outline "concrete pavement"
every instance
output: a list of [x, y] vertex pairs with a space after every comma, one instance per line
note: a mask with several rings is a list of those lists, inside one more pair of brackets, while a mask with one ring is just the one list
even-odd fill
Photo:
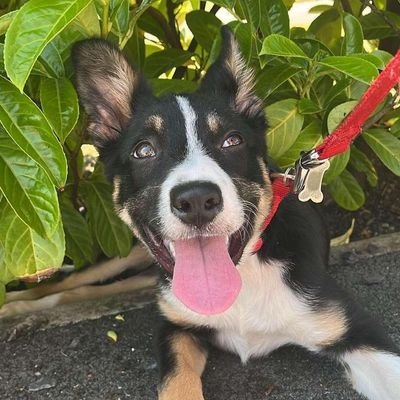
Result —
[[[144, 305], [137, 309], [124, 312], [124, 321], [117, 319], [112, 315], [93, 320], [37, 331], [33, 330], [9, 342], [0, 342], [0, 400], [40, 400], [44, 399], [63, 400], [110, 400], [125, 399], [146, 400], [155, 399], [157, 371], [152, 348], [153, 327], [157, 312], [153, 305]], [[289, 347], [277, 351], [263, 359], [252, 360], [244, 367], [236, 356], [213, 351], [204, 376], [205, 400], [322, 400], [361, 400], [344, 378], [344, 371], [332, 361], [309, 353], [299, 348]], [[400, 346], [400, 252], [364, 257], [350, 251], [342, 255], [330, 269], [330, 273], [372, 313], [382, 319], [390, 334]], [[106, 334], [111, 330], [119, 336], [115, 343]]]

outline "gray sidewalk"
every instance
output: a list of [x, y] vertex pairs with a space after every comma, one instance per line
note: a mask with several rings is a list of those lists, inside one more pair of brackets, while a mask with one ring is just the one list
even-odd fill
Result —
[[[152, 346], [153, 328], [157, 313], [153, 304], [140, 308], [123, 313], [125, 321], [118, 320], [113, 316], [28, 333], [9, 342], [0, 342], [0, 400], [30, 399], [79, 400], [155, 399], [157, 374]], [[289, 347], [277, 351], [263, 359], [252, 360], [243, 367], [236, 356], [213, 351], [204, 376], [205, 400], [314, 400], [326, 399], [333, 400], [362, 400], [353, 391], [345, 379], [343, 370], [331, 361], [311, 354], [299, 348]], [[339, 263], [330, 266], [330, 272], [338, 281], [345, 288], [372, 313], [382, 319], [390, 334], [400, 346], [400, 252], [367, 257], [350, 251], [342, 253], [335, 261]], [[113, 342], [106, 335], [110, 329], [118, 334], [118, 342]]]

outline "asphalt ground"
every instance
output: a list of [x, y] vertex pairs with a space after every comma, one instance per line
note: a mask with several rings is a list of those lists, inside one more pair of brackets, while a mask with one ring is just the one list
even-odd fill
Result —
[[[85, 321], [49, 329], [29, 332], [9, 342], [0, 342], [0, 400], [30, 399], [79, 400], [156, 399], [157, 368], [153, 354], [153, 331], [157, 314], [154, 304], [146, 306], [123, 313], [124, 321], [110, 316], [91, 321]], [[277, 350], [266, 358], [251, 360], [244, 367], [236, 356], [212, 350], [203, 379], [205, 400], [322, 400], [361, 400], [345, 379], [343, 369], [331, 361], [295, 347], [288, 347]], [[373, 314], [382, 320], [389, 333], [400, 346], [400, 252], [360, 259], [352, 253], [343, 256], [339, 264], [330, 267], [330, 274]], [[108, 331], [114, 331], [117, 336], [116, 342], [106, 335]]]

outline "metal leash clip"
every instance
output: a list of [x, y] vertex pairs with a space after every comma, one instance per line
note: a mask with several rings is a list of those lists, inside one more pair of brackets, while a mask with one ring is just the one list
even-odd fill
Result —
[[329, 159], [320, 160], [318, 152], [314, 149], [312, 150], [301, 154], [301, 156], [295, 165], [295, 170], [293, 188], [293, 192], [297, 194], [300, 201], [304, 202], [311, 200], [316, 203], [322, 202], [323, 198], [323, 194], [321, 190], [323, 177], [330, 164]]

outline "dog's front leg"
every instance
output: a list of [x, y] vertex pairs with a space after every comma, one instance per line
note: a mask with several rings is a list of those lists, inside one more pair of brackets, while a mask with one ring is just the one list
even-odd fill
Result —
[[201, 376], [205, 367], [207, 356], [207, 349], [205, 344], [192, 332], [168, 321], [164, 321], [159, 333], [158, 343], [159, 357], [160, 382], [158, 391], [159, 393], [159, 400], [204, 400], [202, 391]]

